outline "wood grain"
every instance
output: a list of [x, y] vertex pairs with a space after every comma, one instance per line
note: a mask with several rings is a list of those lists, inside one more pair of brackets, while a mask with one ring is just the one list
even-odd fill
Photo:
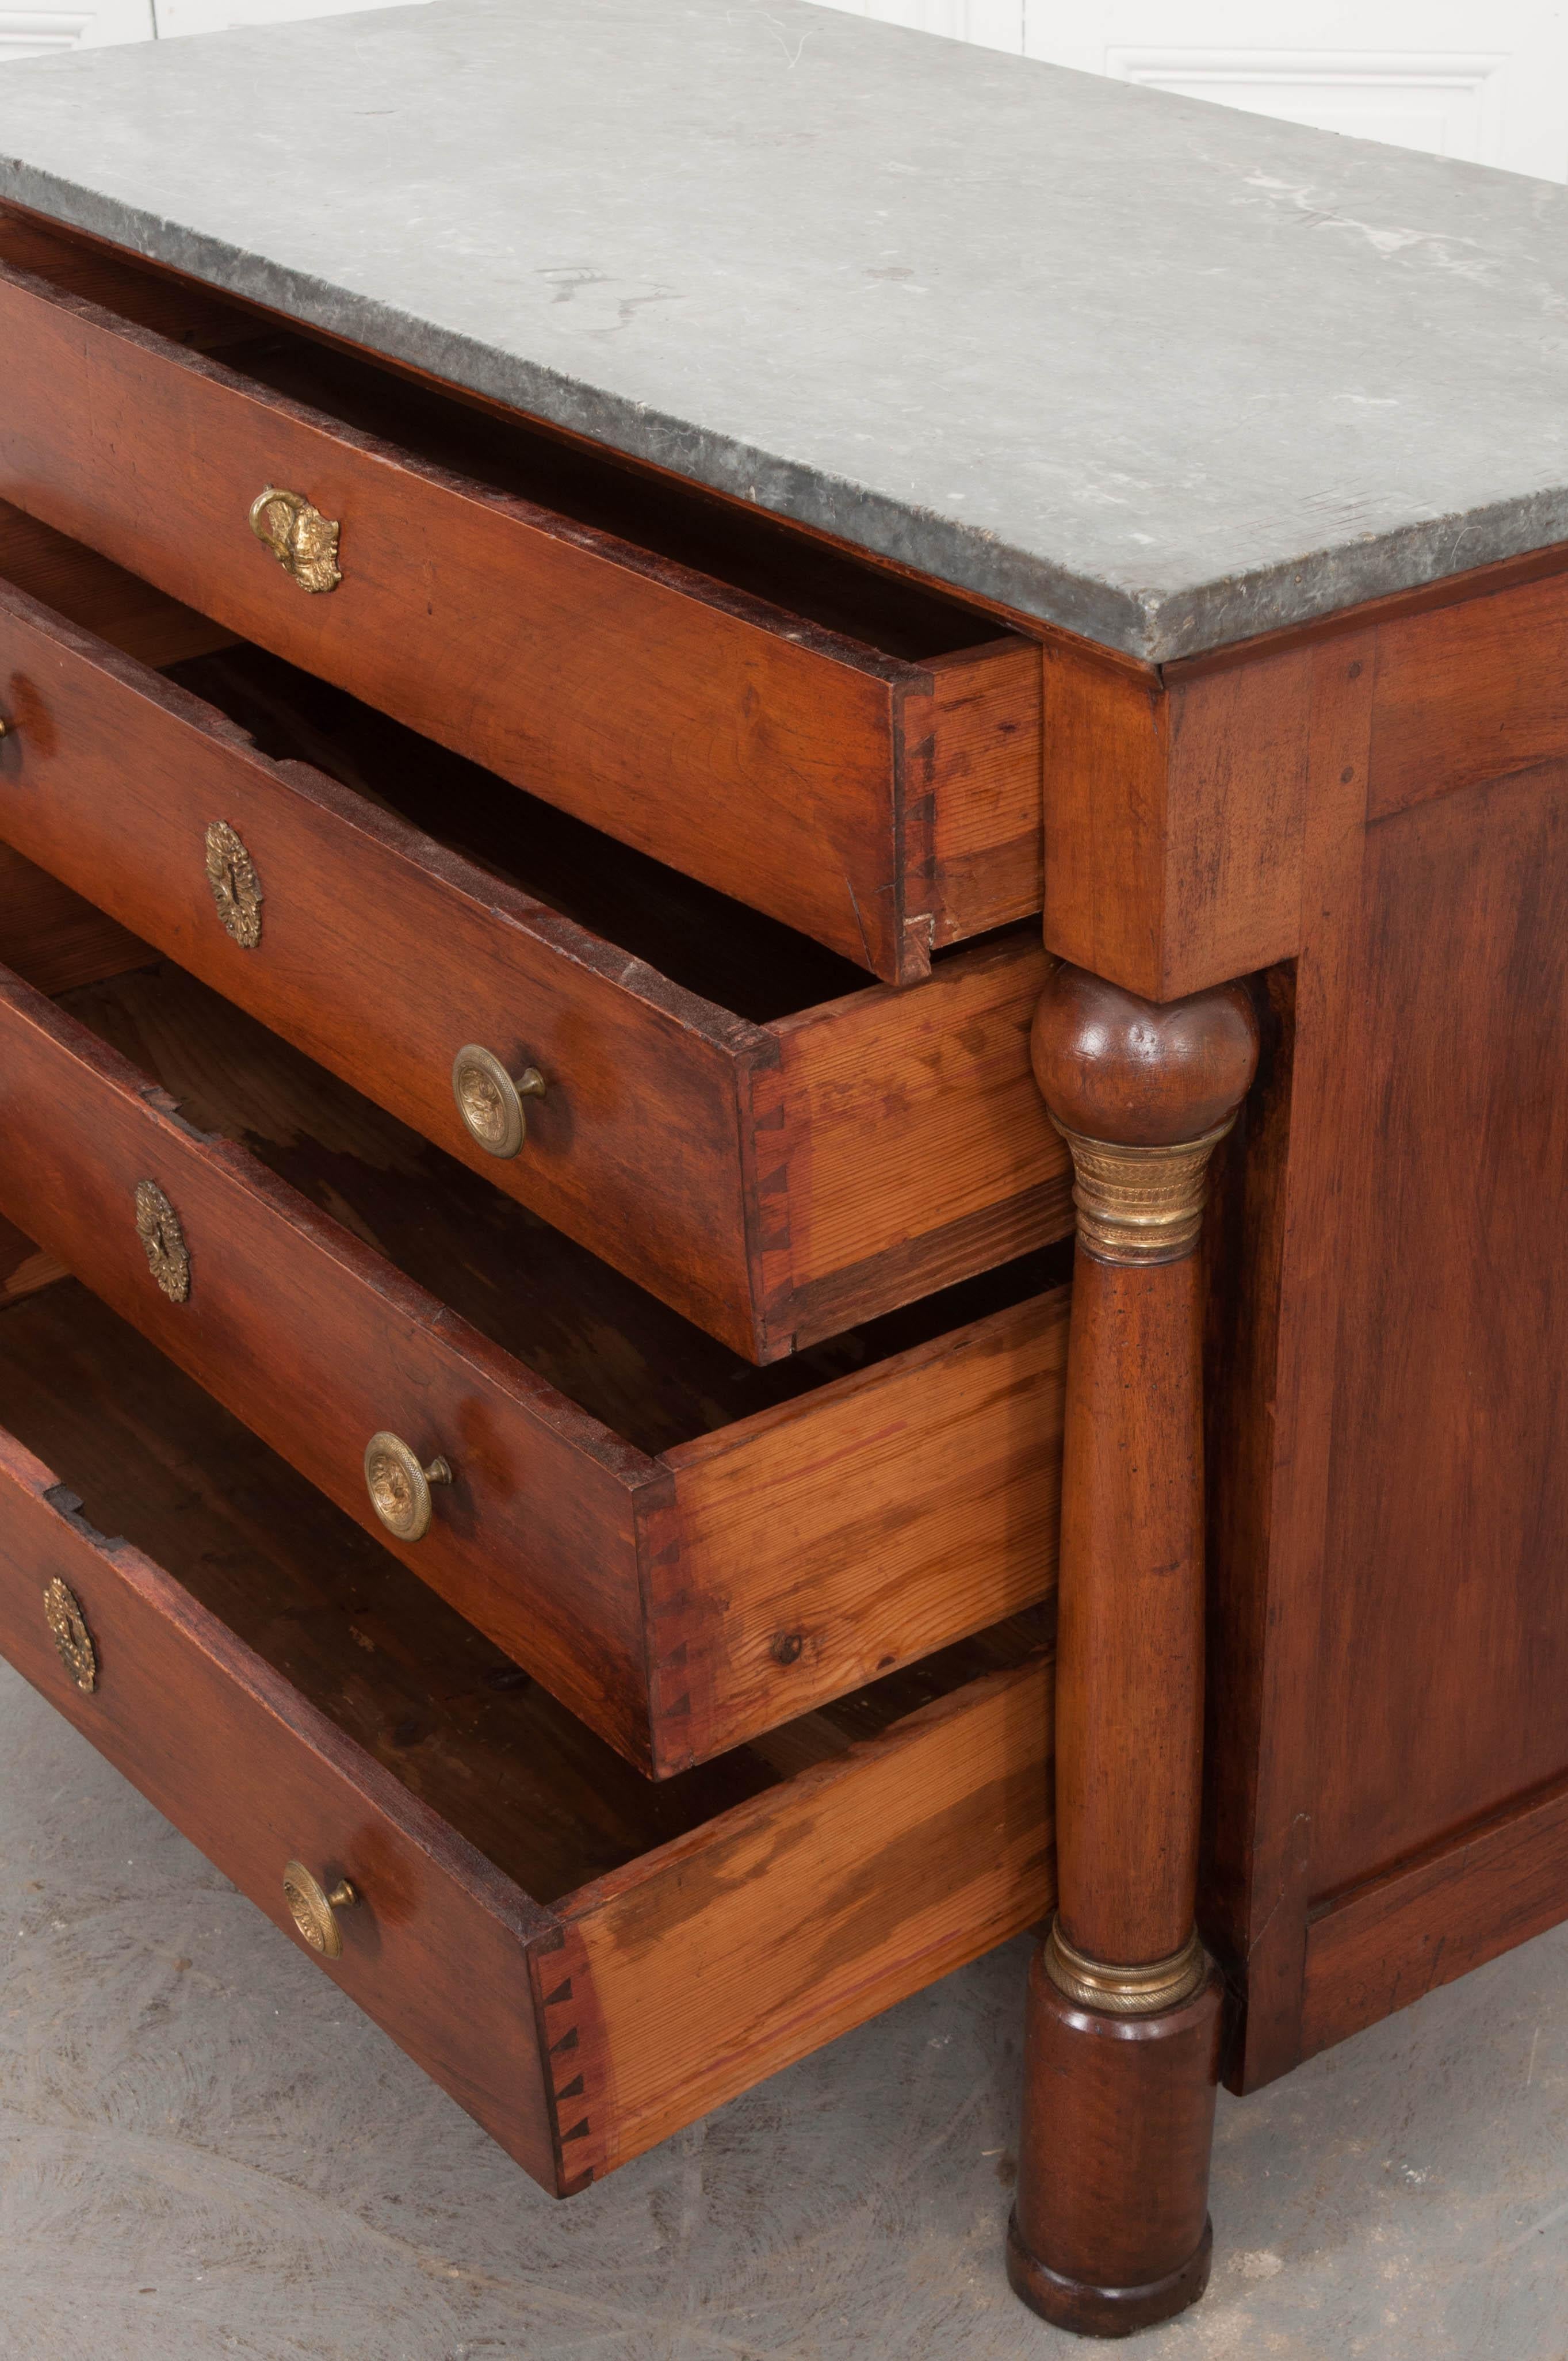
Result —
[[0, 578], [125, 653], [152, 666], [175, 664], [232, 644], [234, 635], [201, 614], [169, 598], [129, 572], [5, 501], [0, 500]]
[[[0, 1485], [9, 1547], [0, 1576], [0, 1646], [48, 1696], [285, 1929], [280, 1876], [291, 1856], [356, 1884], [360, 1904], [339, 1914], [345, 1956], [327, 1971], [548, 2188], [567, 2193], [805, 2051], [1011, 1933], [1049, 1903], [1047, 1664], [1037, 1618], [1009, 1624], [824, 1709], [770, 1743], [658, 1787], [639, 1778], [101, 1304], [71, 1284], [0, 1319], [0, 1406], [68, 1467], [95, 1512], [126, 1522], [134, 1541], [104, 1543], [26, 1445], [0, 1435]], [[62, 1571], [78, 1595], [98, 1653], [98, 1687], [84, 1697], [64, 1675], [41, 1610], [44, 1582]]]
[[1260, 652], [1249, 662], [1163, 686], [1157, 677], [1092, 660], [1064, 645], [1047, 645], [1045, 655], [1047, 873], [1045, 938], [1049, 950], [1124, 988], [1161, 1003], [1217, 985], [1294, 953], [1299, 935], [1311, 659], [1310, 651]]
[[[464, 476], [37, 279], [0, 264], [0, 324], [11, 360], [0, 489], [30, 512], [146, 575], [161, 588], [633, 844], [784, 918], [890, 981], [914, 981], [928, 966], [934, 877], [929, 800], [905, 797], [899, 697], [929, 679], [915, 665], [540, 503]], [[344, 582], [331, 594], [306, 598], [246, 530], [248, 507], [266, 481], [302, 489], [344, 528]], [[1029, 773], [1039, 741], [1018, 730], [1011, 643], [997, 657], [1008, 706], [995, 741]], [[971, 923], [994, 924], [995, 885], [970, 911]], [[909, 879], [925, 880], [925, 909], [906, 906]], [[938, 714], [932, 777], [943, 773]]]
[[1020, 2147], [1016, 2203], [1008, 2236], [1008, 2274], [1015, 2294], [1052, 2324], [1080, 2334], [1119, 2338], [1163, 2322], [1197, 2301], [1208, 2281], [1212, 2239], [1206, 2204], [1222, 2035], [1222, 1994], [1217, 1972], [1180, 2007], [1145, 2017], [1121, 2017], [1075, 2005], [1055, 1988], [1037, 1952], [1031, 1968], [1025, 2030], [1025, 2071], [1031, 2092], [1050, 2095], [1049, 2110], [1027, 2111]]
[[1059, 1508], [1059, 1453], [1069, 1290], [1059, 1288], [795, 1401], [667, 1452], [682, 1541], [681, 1587], [707, 1610], [680, 1617], [678, 1686], [693, 1708], [692, 1753], [702, 1760], [778, 1714], [793, 1686], [812, 1696], [837, 1693], [1038, 1600], [1054, 1583]]
[[[1032, 1263], [766, 1370], [748, 1366], [347, 1091], [247, 1018], [170, 968], [72, 995], [70, 1016], [14, 981], [0, 1000], [0, 1104], [42, 1112], [0, 1137], [0, 1205], [378, 1537], [359, 1466], [368, 1434], [389, 1424], [424, 1455], [444, 1450], [459, 1477], [422, 1542], [390, 1548], [637, 1763], [664, 1777], [1049, 1593], [1061, 1306]], [[191, 1301], [170, 1305], [152, 1283], [131, 1218], [134, 1189], [153, 1178], [177, 1208], [193, 1260]]]
[[[547, 1921], [483, 1859], [136, 1548], [100, 1537], [74, 1513], [74, 1497], [10, 1436], [0, 1434], [0, 1495], [7, 1542], [0, 1570], [0, 1644], [9, 1661], [281, 1928], [293, 1934], [280, 1883], [285, 1862], [301, 1856], [329, 1882], [346, 1874], [364, 1897], [360, 1908], [342, 1914], [344, 1957], [323, 1969], [538, 2180], [553, 2180], [545, 2090], [528, 1988], [525, 1947]], [[62, 1576], [79, 1600], [102, 1668], [96, 1691], [83, 1697], [63, 1669], [43, 1616], [42, 1591]]]
[[779, 1276], [771, 1323], [793, 1322], [802, 1337], [831, 1333], [843, 1309], [896, 1299], [887, 1282], [897, 1266], [905, 1298], [961, 1272], [964, 1255], [944, 1268], [939, 1238], [966, 1227], [986, 1224], [985, 1259], [1001, 1259], [1071, 1233], [1067, 1156], [1042, 1107], [1028, 1068], [1028, 1030], [1047, 965], [1038, 943], [1012, 939], [944, 961], [920, 993], [876, 990], [773, 1020], [767, 1029], [780, 1049], [781, 1157], [787, 1209], [787, 1279]]
[[[43, 993], [52, 994], [117, 975], [146, 963], [153, 955], [147, 944], [7, 845], [0, 843], [0, 961]], [[5, 796], [9, 741], [0, 741], [0, 801]]]
[[1378, 629], [1369, 818], [1384, 818], [1429, 798], [1568, 756], [1568, 577], [1561, 573], [1459, 605], [1385, 623]]
[[[652, 1466], [227, 1142], [197, 1134], [146, 1078], [14, 978], [0, 982], [0, 1202], [8, 1219], [50, 1251], [369, 1531], [381, 1535], [365, 1488], [361, 1456], [372, 1433], [390, 1427], [425, 1458], [444, 1451], [458, 1475], [422, 1542], [385, 1545], [632, 1754], [646, 1754], [634, 1505], [639, 1489], [663, 1480]], [[158, 1183], [177, 1211], [192, 1262], [190, 1301], [172, 1303], [153, 1281], [135, 1224], [135, 1191], [144, 1179]]]
[[1559, 1782], [1420, 1857], [1330, 1903], [1313, 1916], [1307, 1939], [1301, 2039], [1303, 2057], [1347, 2037], [1568, 1917], [1568, 1784]]
[[565, 1902], [564, 1966], [591, 1982], [612, 2105], [584, 2146], [598, 2173], [630, 2158], [740, 2090], [1032, 1923], [1051, 1903], [1048, 1666], [1038, 1663], [983, 1678], [835, 1762], [824, 1764]]
[[[183, 664], [175, 686], [0, 584], [0, 682], [9, 677], [18, 732], [0, 744], [0, 834], [455, 1155], [749, 1355], [767, 1360], [1064, 1233], [1063, 1159], [1029, 1086], [1024, 1027], [1044, 955], [1025, 933], [946, 958], [927, 994], [839, 988], [854, 971], [790, 937], [759, 943], [757, 917], [673, 877], [417, 738], [266, 662]], [[520, 1157], [499, 1162], [471, 1142], [449, 1087], [454, 1052], [474, 1039], [548, 1078]], [[261, 943], [243, 951], [223, 931], [204, 872], [204, 832], [216, 818], [238, 831], [263, 883]], [[791, 1012], [762, 1025], [702, 995], [729, 985]], [[83, 550], [81, 579], [57, 555], [51, 586], [84, 604], [101, 562]], [[417, 823], [444, 811], [466, 851]], [[781, 1056], [789, 1064], [785, 1098], [767, 1094]], [[192, 682], [225, 701], [219, 708], [187, 693]]]

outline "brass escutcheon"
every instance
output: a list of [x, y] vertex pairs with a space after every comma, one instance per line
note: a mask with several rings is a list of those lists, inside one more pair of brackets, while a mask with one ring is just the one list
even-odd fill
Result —
[[172, 1302], [184, 1303], [192, 1292], [190, 1257], [179, 1220], [167, 1196], [154, 1181], [142, 1180], [135, 1191], [135, 1224], [144, 1247], [149, 1270], [162, 1291]]
[[205, 869], [220, 923], [240, 949], [256, 949], [260, 941], [262, 891], [253, 861], [236, 831], [225, 821], [214, 821], [205, 832]]
[[457, 1109], [467, 1133], [486, 1152], [499, 1159], [515, 1158], [523, 1145], [528, 1123], [522, 1099], [544, 1095], [547, 1085], [538, 1069], [529, 1066], [514, 1078], [498, 1057], [479, 1044], [467, 1044], [457, 1052], [452, 1070], [452, 1087]]
[[249, 527], [294, 581], [308, 593], [325, 593], [334, 590], [343, 579], [338, 565], [340, 524], [323, 515], [301, 493], [268, 485], [252, 504], [249, 512]]
[[422, 1466], [415, 1453], [400, 1436], [383, 1430], [372, 1437], [364, 1454], [364, 1472], [371, 1503], [382, 1525], [399, 1540], [412, 1542], [423, 1537], [431, 1525], [433, 1511], [431, 1486], [454, 1483], [453, 1470], [444, 1457], [437, 1456]]
[[60, 1659], [78, 1689], [86, 1695], [95, 1690], [97, 1680], [97, 1656], [78, 1600], [61, 1577], [54, 1577], [43, 1590], [44, 1614]]
[[308, 1946], [320, 1955], [333, 1960], [343, 1954], [342, 1934], [334, 1912], [356, 1905], [360, 1896], [347, 1879], [339, 1879], [329, 1891], [303, 1863], [295, 1858], [284, 1866], [282, 1883], [286, 1903], [296, 1929]]

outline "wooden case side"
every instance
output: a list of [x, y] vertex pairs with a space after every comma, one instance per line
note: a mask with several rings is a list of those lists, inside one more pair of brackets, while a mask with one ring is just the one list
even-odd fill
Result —
[[[140, 1552], [96, 1533], [80, 1515], [74, 1497], [8, 1434], [0, 1433], [0, 1507], [6, 1540], [0, 1560], [0, 1647], [14, 1666], [286, 1934], [295, 1935], [281, 1881], [291, 1857], [355, 1883], [360, 1906], [341, 1915], [343, 1958], [319, 1965], [545, 2188], [557, 2185], [528, 1966], [529, 1947], [553, 1939], [555, 1922]], [[80, 1608], [96, 1658], [95, 1686], [83, 1693], [58, 1654], [44, 1611], [44, 1590], [62, 1579]]]
[[1049, 1780], [1051, 1692], [1049, 1662], [1040, 1660], [981, 1680], [558, 1904], [566, 1929], [563, 1958], [593, 1993], [605, 2104], [588, 2147], [597, 2174], [613, 2169], [757, 2081], [1036, 1922], [1053, 1897]]
[[[73, 1020], [11, 976], [0, 979], [0, 1210], [70, 1269], [632, 1761], [646, 1763], [649, 1746], [633, 1508], [639, 1486], [659, 1478], [655, 1466], [504, 1354], [242, 1151], [182, 1122], [168, 1097]], [[361, 1458], [371, 1435], [387, 1427], [401, 1433], [422, 1459], [444, 1453], [456, 1473], [422, 1541], [398, 1543], [378, 1523], [367, 1494]], [[180, 1222], [191, 1265], [188, 1300], [171, 1301], [153, 1278], [137, 1225], [136, 1191], [144, 1180], [159, 1187]]]
[[1301, 2054], [1305, 2057], [1340, 2041], [1568, 1918], [1568, 1782], [1558, 1782], [1444, 1843], [1315, 1909], [1309, 1927], [1305, 1960]]
[[[29, 276], [0, 264], [0, 328], [8, 361], [0, 489], [15, 503], [137, 571], [176, 598], [663, 861], [773, 914], [893, 982], [904, 975], [903, 863], [894, 804], [894, 695], [918, 672], [630, 544], [446, 473]], [[342, 583], [330, 594], [307, 598], [246, 528], [248, 508], [268, 481], [300, 489], [341, 527]], [[137, 453], [135, 467], [105, 467], [105, 449]]]
[[983, 1319], [784, 1406], [669, 1452], [680, 1543], [679, 1632], [692, 1717], [677, 1735], [686, 1751], [660, 1763], [666, 1772], [707, 1757], [1037, 1601], [1052, 1589], [1058, 1520], [1060, 1439], [1069, 1290], [1063, 1288]]
[[[225, 717], [0, 582], [0, 680], [16, 733], [0, 741], [0, 831], [22, 852], [463, 1161], [749, 1355], [757, 1351], [737, 1135], [737, 1065], [773, 1052], [770, 1038], [426, 837], [420, 830], [305, 764], [272, 763]], [[450, 1082], [454, 1055], [470, 1040], [546, 1075], [547, 1093], [531, 1106], [525, 1151], [506, 1162], [485, 1155], [459, 1121]], [[205, 831], [215, 821], [237, 830], [263, 886], [259, 942], [240, 948], [222, 926], [206, 870]]]
[[1037, 643], [1009, 639], [930, 662], [932, 754], [930, 767], [934, 871], [931, 893], [934, 949], [1036, 915], [1043, 904], [1042, 813], [1042, 653]]
[[1047, 1118], [1029, 1071], [1028, 1028], [1047, 969], [1046, 954], [1031, 933], [948, 958], [917, 993], [875, 988], [769, 1027], [782, 1054], [783, 1156], [788, 1188], [789, 1290], [769, 1298], [770, 1358], [779, 1338], [807, 1344], [1071, 1232], [1068, 1154]]

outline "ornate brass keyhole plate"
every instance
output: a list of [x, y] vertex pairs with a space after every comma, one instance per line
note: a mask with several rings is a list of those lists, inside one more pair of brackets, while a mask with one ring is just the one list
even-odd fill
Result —
[[98, 1684], [96, 1653], [77, 1598], [61, 1578], [51, 1579], [43, 1595], [45, 1615], [53, 1641], [65, 1668], [79, 1690], [90, 1695]]
[[154, 1181], [145, 1180], [137, 1184], [135, 1194], [135, 1224], [146, 1253], [148, 1268], [161, 1290], [172, 1302], [184, 1303], [191, 1292], [191, 1260], [179, 1220], [167, 1196]]
[[225, 822], [216, 820], [208, 826], [205, 836], [205, 869], [219, 919], [234, 941], [242, 949], [251, 950], [258, 947], [261, 932], [262, 891], [252, 857], [236, 830]]
[[304, 591], [320, 594], [333, 591], [343, 579], [338, 565], [340, 525], [319, 511], [302, 493], [269, 485], [249, 508], [249, 522], [253, 533], [272, 553], [285, 571]]

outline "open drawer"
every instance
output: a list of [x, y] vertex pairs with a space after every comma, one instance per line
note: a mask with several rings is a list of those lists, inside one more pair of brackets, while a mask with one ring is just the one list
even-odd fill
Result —
[[1042, 902], [1039, 649], [975, 611], [741, 508], [474, 401], [444, 392], [13, 214], [0, 222], [0, 349], [5, 355], [0, 493], [235, 630], [642, 851], [782, 919], [893, 983], [924, 975], [933, 949], [1037, 911]]
[[[750, 1365], [438, 1151], [179, 969], [166, 963], [49, 998], [0, 970], [0, 1214], [68, 1268], [631, 1760], [663, 1776], [1043, 1598], [1054, 1581], [1066, 1322], [1068, 1248], [1032, 1257], [766, 1369]], [[420, 1476], [439, 1460], [450, 1481]]]
[[308, 1940], [326, 1972], [548, 2189], [568, 2194], [789, 2061], [1039, 1918], [1052, 1901], [1048, 1793], [1049, 1692], [1040, 1618], [1022, 1619], [663, 1787], [640, 1779], [91, 1296], [65, 1281], [0, 1315], [0, 1651], [277, 1923]]
[[[1031, 1078], [1026, 1036], [1046, 969], [1037, 928], [944, 955], [918, 991], [877, 987], [832, 952], [621, 845], [280, 660], [242, 643], [78, 544], [0, 505], [0, 837], [459, 1158], [751, 1357], [765, 1361], [1070, 1231], [1068, 1161]], [[459, 1113], [454, 1062], [471, 1045], [544, 1083], [512, 1134], [484, 1145]], [[171, 679], [119, 650], [170, 660]]]

